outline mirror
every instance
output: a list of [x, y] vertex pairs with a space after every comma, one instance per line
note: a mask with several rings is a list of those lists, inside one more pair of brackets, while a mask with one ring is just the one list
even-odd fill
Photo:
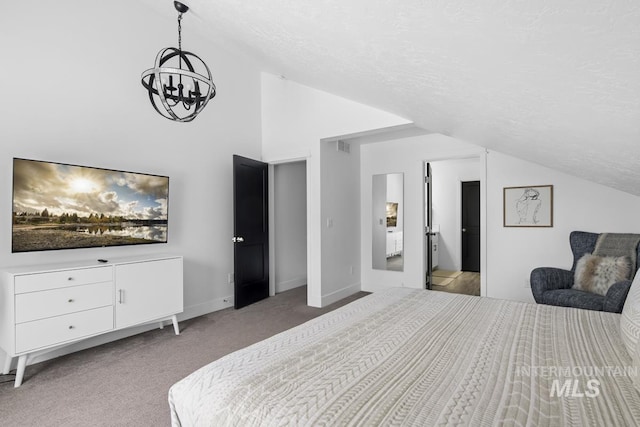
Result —
[[403, 191], [403, 173], [394, 173], [392, 174], [381, 174], [372, 176], [372, 265], [373, 269], [396, 271], [403, 271], [403, 212], [404, 208]]

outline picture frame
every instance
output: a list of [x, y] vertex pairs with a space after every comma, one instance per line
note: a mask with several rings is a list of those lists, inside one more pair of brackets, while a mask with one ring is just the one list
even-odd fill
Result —
[[503, 187], [503, 227], [553, 227], [553, 185], [534, 185], [530, 186]]
[[397, 225], [398, 211], [398, 203], [396, 202], [387, 202], [386, 205], [386, 223], [387, 227], [396, 227]]

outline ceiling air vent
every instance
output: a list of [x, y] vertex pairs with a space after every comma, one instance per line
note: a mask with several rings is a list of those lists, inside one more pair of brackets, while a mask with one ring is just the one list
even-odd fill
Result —
[[338, 140], [337, 143], [336, 148], [337, 146], [337, 151], [340, 151], [349, 154], [350, 152], [350, 144], [342, 140]]

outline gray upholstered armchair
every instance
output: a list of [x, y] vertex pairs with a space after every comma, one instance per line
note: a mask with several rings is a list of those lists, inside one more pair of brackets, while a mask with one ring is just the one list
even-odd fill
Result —
[[[572, 267], [570, 271], [557, 268], [547, 267], [536, 268], [531, 273], [530, 279], [533, 295], [537, 303], [610, 312], [621, 312], [632, 282], [631, 280], [620, 281], [611, 286], [605, 296], [593, 293], [572, 289], [577, 261], [585, 254], [593, 253], [599, 234], [579, 231], [575, 231], [570, 234], [570, 244], [574, 258]], [[640, 264], [640, 244], [636, 251], [636, 269]]]

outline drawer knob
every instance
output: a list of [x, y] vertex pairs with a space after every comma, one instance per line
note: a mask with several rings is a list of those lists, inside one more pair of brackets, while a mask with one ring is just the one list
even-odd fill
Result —
[[73, 277], [68, 277], [68, 279], [66, 280], [70, 281], [74, 280]]
[[69, 300], [68, 298], [68, 303], [73, 303], [74, 301], [74, 300], [70, 298]]
[[74, 329], [74, 327], [75, 326], [71, 325], [67, 328], [70, 329]]

